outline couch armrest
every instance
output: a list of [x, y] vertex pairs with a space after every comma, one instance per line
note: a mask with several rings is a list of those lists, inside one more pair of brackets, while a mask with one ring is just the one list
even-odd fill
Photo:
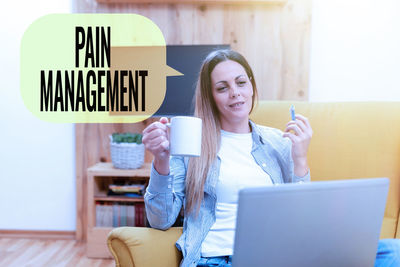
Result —
[[118, 267], [146, 267], [169, 266], [174, 267], [179, 266], [182, 257], [180, 251], [175, 247], [175, 243], [182, 233], [182, 227], [173, 227], [165, 231], [150, 228], [138, 227], [120, 227], [112, 230], [108, 235], [107, 244], [110, 251], [115, 259], [116, 265]]

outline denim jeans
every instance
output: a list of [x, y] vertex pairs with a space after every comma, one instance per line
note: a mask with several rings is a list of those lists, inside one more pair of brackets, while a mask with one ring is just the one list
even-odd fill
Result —
[[[400, 239], [383, 239], [379, 241], [377, 254], [376, 256], [375, 267], [400, 267]], [[197, 267], [232, 267], [232, 256], [222, 256], [220, 257], [202, 257], [198, 263]]]
[[400, 266], [400, 239], [383, 239], [379, 241], [378, 245], [378, 249], [375, 263], [375, 267], [395, 267]]
[[231, 267], [232, 265], [232, 256], [221, 256], [217, 257], [202, 257], [199, 262], [198, 261], [197, 267]]

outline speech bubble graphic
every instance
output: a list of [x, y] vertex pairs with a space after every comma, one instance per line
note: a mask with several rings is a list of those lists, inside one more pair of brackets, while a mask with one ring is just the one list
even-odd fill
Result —
[[132, 123], [144, 120], [152, 116], [160, 107], [164, 99], [166, 91], [166, 76], [177, 76], [182, 74], [166, 65], [166, 50], [164, 36], [158, 27], [149, 19], [143, 16], [134, 14], [53, 14], [38, 18], [25, 32], [21, 42], [20, 87], [21, 93], [25, 106], [36, 116], [45, 121], [61, 123]]

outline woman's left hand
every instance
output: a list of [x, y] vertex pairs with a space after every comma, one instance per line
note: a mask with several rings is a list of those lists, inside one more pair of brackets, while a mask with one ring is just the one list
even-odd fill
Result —
[[295, 114], [296, 120], [289, 121], [286, 125], [285, 134], [284, 132], [283, 137], [287, 137], [291, 139], [292, 143], [292, 156], [294, 163], [294, 169], [295, 175], [300, 176], [306, 175], [309, 170], [307, 162], [307, 153], [309, 145], [313, 132], [310, 124], [307, 118], [299, 114]]

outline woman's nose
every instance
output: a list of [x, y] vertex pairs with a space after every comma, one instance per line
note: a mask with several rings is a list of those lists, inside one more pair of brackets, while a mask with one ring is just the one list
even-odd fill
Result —
[[232, 85], [234, 86], [231, 86], [230, 91], [230, 97], [234, 98], [240, 95], [239, 89], [238, 89], [236, 85]]

